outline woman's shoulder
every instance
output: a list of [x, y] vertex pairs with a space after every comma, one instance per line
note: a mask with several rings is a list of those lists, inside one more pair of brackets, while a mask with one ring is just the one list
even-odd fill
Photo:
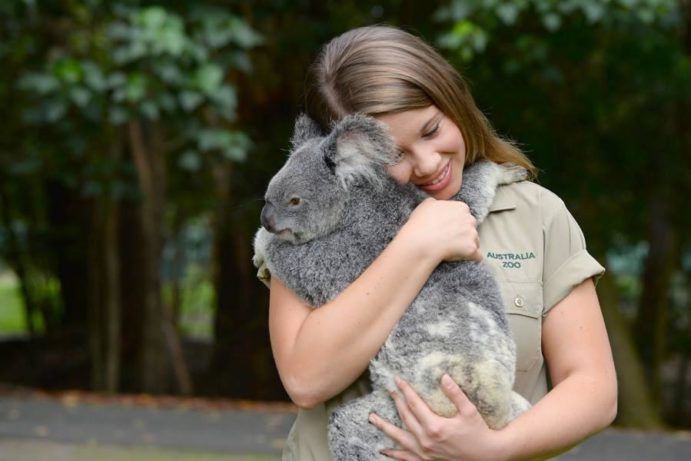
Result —
[[543, 222], [566, 210], [565, 202], [555, 193], [549, 189], [535, 182], [526, 179], [503, 184], [498, 187], [495, 199], [495, 203], [507, 209], [512, 208], [522, 214], [530, 215], [535, 217], [538, 215], [542, 218]]

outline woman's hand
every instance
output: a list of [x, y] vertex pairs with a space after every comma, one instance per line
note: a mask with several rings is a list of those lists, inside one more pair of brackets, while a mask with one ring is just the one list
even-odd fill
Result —
[[417, 246], [426, 253], [435, 255], [440, 261], [471, 260], [481, 260], [480, 245], [476, 219], [471, 215], [468, 205], [460, 201], [438, 200], [429, 197], [417, 206], [400, 232], [409, 238], [410, 243]]
[[442, 378], [442, 389], [459, 411], [454, 417], [446, 418], [436, 415], [408, 384], [402, 380], [396, 379], [400, 392], [393, 392], [392, 395], [401, 418], [407, 430], [396, 427], [373, 413], [369, 420], [379, 429], [386, 433], [401, 449], [382, 450], [383, 454], [394, 459], [409, 461], [428, 460], [486, 460], [496, 461], [502, 459], [500, 432], [489, 428], [475, 407], [451, 378], [446, 375]]

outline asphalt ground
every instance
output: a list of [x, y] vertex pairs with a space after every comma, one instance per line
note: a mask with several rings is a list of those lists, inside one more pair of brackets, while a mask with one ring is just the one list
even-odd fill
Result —
[[[112, 401], [85, 401], [79, 397], [69, 394], [60, 398], [40, 398], [24, 396], [0, 396], [0, 461], [210, 461], [267, 461], [280, 459], [280, 451], [295, 415], [294, 410], [284, 405], [202, 405], [180, 401], [164, 405], [156, 403], [145, 405]], [[640, 432], [609, 429], [593, 437], [559, 458], [563, 461], [642, 461], [691, 460], [691, 432]]]

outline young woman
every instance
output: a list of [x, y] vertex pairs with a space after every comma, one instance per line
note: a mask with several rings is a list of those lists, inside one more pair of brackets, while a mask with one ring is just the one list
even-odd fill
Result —
[[405, 382], [399, 381], [399, 391], [392, 394], [406, 428], [398, 428], [374, 414], [369, 420], [399, 445], [384, 455], [402, 460], [489, 460], [544, 459], [563, 451], [611, 423], [616, 413], [616, 380], [609, 343], [594, 286], [594, 279], [605, 271], [586, 251], [584, 238], [577, 224], [557, 195], [527, 180], [500, 185], [488, 216], [478, 228], [465, 203], [447, 200], [460, 191], [463, 167], [481, 159], [524, 167], [534, 177], [535, 167], [514, 145], [498, 137], [477, 107], [458, 73], [431, 47], [417, 37], [394, 27], [374, 26], [351, 30], [327, 43], [312, 69], [313, 82], [307, 93], [307, 113], [327, 130], [331, 122], [355, 111], [370, 114], [385, 124], [402, 153], [401, 161], [390, 168], [390, 174], [401, 183], [411, 182], [430, 195], [415, 211], [391, 243], [372, 265], [333, 301], [317, 309], [304, 304], [291, 290], [261, 267], [258, 275], [271, 287], [269, 327], [273, 352], [284, 387], [300, 409], [284, 452], [284, 459], [324, 461], [330, 459], [326, 437], [327, 417], [332, 406], [366, 392], [366, 367], [439, 262], [462, 259], [483, 260], [495, 269], [518, 350], [515, 390], [534, 403], [532, 408], [501, 430], [490, 430], [456, 383], [443, 378], [439, 385], [460, 410], [453, 418], [437, 417]]

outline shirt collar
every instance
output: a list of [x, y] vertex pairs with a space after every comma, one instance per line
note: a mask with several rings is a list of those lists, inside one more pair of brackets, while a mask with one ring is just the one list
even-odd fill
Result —
[[509, 192], [505, 186], [517, 182], [525, 180], [527, 176], [526, 170], [519, 166], [507, 163], [501, 165], [503, 169], [498, 185], [494, 199], [488, 210], [489, 213], [508, 210], [512, 210], [516, 208], [516, 204], [515, 195]]
[[508, 210], [512, 210], [516, 208], [516, 203], [515, 198], [513, 194], [507, 193], [507, 188], [503, 186], [499, 186], [496, 193], [493, 201], [488, 210], [489, 213]]

